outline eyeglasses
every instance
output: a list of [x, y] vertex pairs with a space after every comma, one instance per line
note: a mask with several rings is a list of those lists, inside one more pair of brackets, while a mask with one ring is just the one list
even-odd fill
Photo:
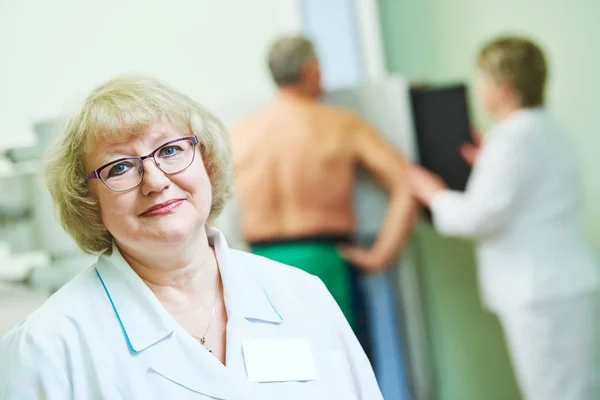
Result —
[[85, 180], [95, 179], [99, 179], [111, 190], [115, 192], [122, 192], [130, 190], [140, 185], [143, 179], [144, 173], [143, 161], [149, 158], [153, 159], [155, 164], [160, 170], [166, 174], [174, 174], [182, 171], [189, 167], [193, 162], [195, 157], [195, 146], [199, 143], [196, 135], [180, 138], [170, 141], [162, 145], [151, 153], [145, 156], [121, 158], [104, 165], [85, 176]]

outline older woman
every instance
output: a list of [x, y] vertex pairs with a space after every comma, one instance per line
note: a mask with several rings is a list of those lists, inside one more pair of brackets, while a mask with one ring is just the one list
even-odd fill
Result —
[[69, 120], [48, 164], [48, 185], [57, 206], [62, 225], [85, 252], [100, 253], [97, 263], [66, 285], [4, 338], [0, 345], [0, 399], [48, 398], [157, 399], [215, 398], [220, 399], [377, 399], [381, 396], [370, 365], [338, 306], [318, 279], [299, 270], [229, 248], [222, 233], [206, 224], [220, 213], [229, 194], [230, 156], [226, 135], [220, 123], [196, 102], [150, 78], [127, 76], [111, 80], [94, 90]]

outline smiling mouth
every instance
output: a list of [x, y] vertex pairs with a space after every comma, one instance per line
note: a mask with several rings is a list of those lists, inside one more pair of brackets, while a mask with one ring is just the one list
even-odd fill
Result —
[[167, 214], [171, 212], [177, 208], [183, 203], [184, 199], [174, 199], [151, 207], [142, 213], [139, 217], [149, 217], [162, 215]]

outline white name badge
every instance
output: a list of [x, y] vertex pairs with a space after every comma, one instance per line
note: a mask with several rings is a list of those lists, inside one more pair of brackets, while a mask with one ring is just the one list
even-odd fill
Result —
[[296, 381], [309, 381], [316, 380], [316, 371], [313, 356], [312, 347], [310, 341], [303, 339], [256, 339], [254, 340], [248, 340], [243, 343], [243, 354], [248, 378], [250, 382], [273, 382]]

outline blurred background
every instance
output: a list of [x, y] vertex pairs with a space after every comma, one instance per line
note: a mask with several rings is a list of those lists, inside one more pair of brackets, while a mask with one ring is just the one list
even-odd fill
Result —
[[[100, 83], [122, 72], [140, 72], [160, 78], [208, 107], [226, 120], [235, 110], [252, 108], [274, 91], [265, 62], [269, 44], [281, 34], [303, 33], [313, 40], [321, 59], [325, 88], [332, 92], [360, 86], [396, 74], [411, 82], [473, 84], [476, 52], [485, 41], [504, 33], [526, 34], [539, 43], [547, 54], [550, 71], [547, 101], [549, 110], [566, 127], [579, 155], [584, 175], [586, 230], [595, 251], [600, 255], [600, 184], [597, 178], [600, 137], [597, 133], [600, 85], [600, 54], [598, 50], [600, 3], [596, 0], [518, 0], [492, 1], [470, 0], [168, 0], [107, 0], [100, 2], [85, 0], [0, 0], [0, 335], [25, 316], [78, 271], [94, 262], [94, 258], [81, 254], [53, 219], [51, 202], [40, 179], [40, 159], [64, 112]], [[402, 368], [397, 369], [403, 388], [384, 388], [395, 398], [460, 400], [519, 399], [518, 393], [498, 321], [480, 306], [472, 243], [440, 237], [426, 222], [420, 224], [409, 245], [411, 273], [400, 272], [397, 284], [400, 324]], [[468, 93], [473, 124], [484, 130], [490, 123]], [[402, 288], [412, 291], [407, 298]]]

